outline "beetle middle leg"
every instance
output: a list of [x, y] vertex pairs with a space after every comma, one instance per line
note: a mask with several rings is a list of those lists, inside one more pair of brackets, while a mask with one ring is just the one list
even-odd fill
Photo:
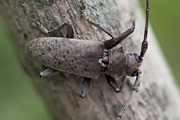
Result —
[[87, 17], [89, 16], [86, 15], [85, 8], [86, 8], [84, 0], [81, 0], [80, 2], [80, 6], [81, 14], [87, 21], [87, 22], [95, 27], [99, 28], [100, 29], [104, 32], [111, 37], [112, 37], [113, 40], [114, 38], [114, 37], [111, 33], [106, 30], [98, 23]]
[[115, 38], [113, 38], [104, 42], [105, 47], [106, 49], [110, 49], [117, 45], [121, 42], [132, 33], [133, 33], [133, 32], [135, 28], [135, 23], [134, 19], [132, 19], [132, 23], [133, 23], [132, 27], [131, 27], [127, 30], [124, 32], [120, 34], [121, 35], [114, 39]]
[[85, 17], [85, 18], [88, 22], [89, 23], [94, 26], [100, 29], [111, 37], [113, 39], [108, 40], [104, 42], [103, 42], [105, 46], [106, 49], [110, 49], [112, 48], [121, 42], [128, 36], [132, 33], [133, 33], [133, 32], [135, 28], [135, 21], [133, 17], [131, 20], [133, 24], [132, 27], [131, 27], [127, 30], [121, 34], [119, 35], [121, 36], [115, 37], [111, 34], [111, 33], [106, 30], [98, 23], [88, 18], [87, 14], [86, 16], [85, 8], [86, 8], [84, 0], [81, 0], [80, 3], [81, 3], [80, 6], [82, 16]]

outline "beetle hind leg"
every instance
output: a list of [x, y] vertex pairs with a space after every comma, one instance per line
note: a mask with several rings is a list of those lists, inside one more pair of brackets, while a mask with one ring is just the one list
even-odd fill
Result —
[[[60, 71], [60, 76], [70, 88], [74, 91], [76, 95], [82, 98], [86, 97], [90, 87], [91, 79], [92, 78], [88, 78], [84, 77], [83, 83], [83, 87], [81, 95], [74, 87], [67, 79], [65, 75], [61, 72]], [[40, 73], [40, 77], [46, 77], [51, 75], [59, 71], [56, 70], [51, 68], [45, 67], [44, 66]]]
[[58, 36], [58, 34], [61, 30], [67, 26], [66, 35], [67, 38], [74, 38], [74, 32], [71, 24], [70, 23], [70, 22], [65, 23], [63, 24], [59, 27], [55, 29], [49, 31], [45, 28], [38, 22], [36, 22], [32, 23], [33, 26], [39, 29], [44, 33], [50, 35], [48, 36], [56, 37], [60, 37], [62, 36]]
[[63, 28], [67, 27], [66, 33], [66, 37], [69, 38], [74, 38], [74, 32], [71, 24], [69, 23], [71, 22], [66, 22], [68, 23], [65, 23], [59, 27], [55, 29], [48, 32], [49, 35], [55, 37], [55, 36], [59, 37], [57, 36], [58, 32], [60, 32]]
[[71, 24], [70, 23], [69, 21], [67, 24], [67, 26], [66, 37], [69, 38], [74, 38], [74, 32]]
[[86, 97], [87, 94], [89, 90], [91, 81], [91, 78], [88, 78], [84, 77], [83, 83], [83, 87], [81, 95], [74, 87], [67, 79], [65, 75], [61, 72], [60, 71], [60, 76], [69, 87], [73, 90], [76, 95], [82, 98]]

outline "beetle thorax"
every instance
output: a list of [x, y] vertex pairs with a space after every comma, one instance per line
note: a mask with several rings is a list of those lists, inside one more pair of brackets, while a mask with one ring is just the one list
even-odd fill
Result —
[[126, 68], [125, 64], [126, 60], [126, 55], [125, 57], [124, 53], [122, 49], [110, 49], [112, 50], [108, 50], [108, 65], [106, 70], [105, 73], [111, 76], [116, 79], [118, 79], [123, 73], [124, 75], [126, 71], [125, 70], [125, 66]]

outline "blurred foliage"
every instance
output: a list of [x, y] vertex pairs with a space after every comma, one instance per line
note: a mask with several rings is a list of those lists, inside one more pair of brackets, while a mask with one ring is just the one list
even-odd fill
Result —
[[[50, 120], [49, 114], [47, 112], [41, 99], [32, 86], [32, 84], [22, 70], [16, 57], [16, 53], [14, 52], [12, 47], [9, 41], [10, 41], [6, 32], [5, 33], [5, 28], [3, 24], [2, 19], [0, 19], [0, 59], [0, 67], [1, 65], [0, 74], [0, 120]], [[161, 47], [172, 69], [177, 81], [180, 86], [180, 77], [179, 70], [180, 66], [179, 62], [180, 60], [180, 54], [177, 53], [180, 49], [179, 45], [180, 35], [180, 29], [179, 31], [180, 23], [180, 0], [175, 0], [171, 1], [167, 0], [151, 0], [151, 6], [150, 21], [156, 36], [158, 39]], [[143, 7], [145, 10], [145, 0], [139, 0]]]

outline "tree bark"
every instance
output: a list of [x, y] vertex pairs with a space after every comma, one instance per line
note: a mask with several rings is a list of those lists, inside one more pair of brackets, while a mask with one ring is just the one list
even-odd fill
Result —
[[[27, 0], [19, 0], [15, 1], [11, 0], [0, 0], [0, 12], [8, 29], [9, 34], [10, 34], [18, 56], [23, 68], [30, 77], [40, 95], [47, 105], [50, 112], [55, 119], [60, 120], [103, 120], [116, 119], [117, 114], [122, 108], [128, 96], [129, 96], [134, 78], [128, 77], [128, 84], [126, 85], [121, 93], [116, 94], [107, 83], [103, 74], [102, 74], [100, 78], [92, 82], [90, 90], [86, 98], [82, 99], [76, 96], [65, 84], [59, 77], [58, 74], [44, 78], [40, 78], [39, 75], [42, 65], [29, 58], [25, 53], [25, 47], [28, 42], [33, 39], [45, 36], [42, 32], [32, 26], [32, 23], [38, 22], [45, 28], [52, 30], [63, 24], [65, 22], [69, 22], [72, 24], [75, 34], [75, 38], [102, 41], [109, 39], [103, 32], [87, 23], [87, 21], [81, 17], [80, 12], [79, 0], [35, 0], [31, 1]], [[143, 73], [141, 77], [141, 85], [138, 93], [135, 94], [124, 114], [122, 119], [127, 120], [175, 120], [180, 119], [180, 98], [178, 89], [174, 82], [174, 79], [164, 58], [158, 45], [151, 29], [150, 29], [148, 37], [149, 47], [141, 68]], [[110, 31], [113, 35], [117, 36], [131, 26], [131, 17], [135, 16], [136, 28], [133, 34], [116, 47], [122, 46], [126, 52], [139, 53], [142, 40], [145, 20], [144, 19], [140, 8], [136, 0], [86, 0], [88, 16], [95, 21], [100, 23], [103, 27]], [[82, 86], [82, 77], [74, 75], [66, 74], [71, 83], [75, 85], [75, 87], [80, 89]], [[121, 83], [121, 79], [117, 82]]]

